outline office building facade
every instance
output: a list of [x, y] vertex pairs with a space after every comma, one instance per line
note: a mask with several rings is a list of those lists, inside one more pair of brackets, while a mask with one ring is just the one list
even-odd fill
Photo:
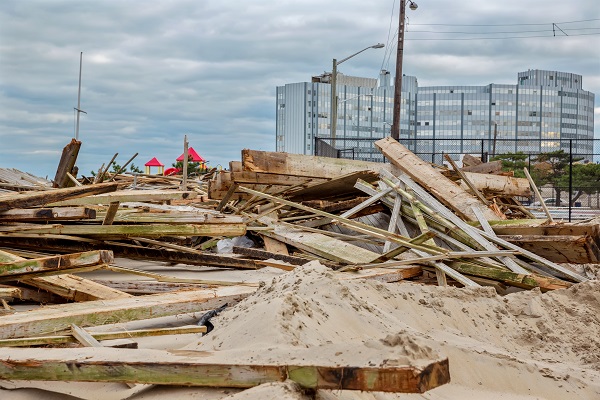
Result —
[[[441, 86], [419, 87], [416, 77], [403, 76], [400, 133], [400, 141], [428, 161], [441, 162], [441, 153], [447, 153], [458, 159], [460, 154], [498, 154], [518, 151], [533, 154], [558, 150], [574, 146], [577, 154], [593, 154], [594, 94], [582, 89], [582, 75], [555, 71], [529, 70], [518, 74], [516, 84], [491, 84], [483, 86]], [[391, 75], [383, 70], [378, 79], [350, 77], [338, 74], [338, 120], [335, 134], [330, 133], [331, 88], [328, 75], [313, 77], [312, 82], [303, 82], [277, 87], [276, 114], [276, 150], [285, 152], [322, 155], [376, 161], [383, 161], [382, 155], [372, 146], [375, 140], [390, 135], [393, 111], [393, 89]]]

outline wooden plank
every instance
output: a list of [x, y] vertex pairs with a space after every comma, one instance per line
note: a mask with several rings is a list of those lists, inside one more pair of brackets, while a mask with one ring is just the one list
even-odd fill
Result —
[[35, 259], [0, 263], [0, 276], [8, 276], [13, 277], [16, 275], [26, 274], [30, 275], [39, 272], [71, 269], [86, 266], [91, 266], [111, 263], [114, 259], [112, 251], [100, 250], [94, 251], [54, 256]]
[[100, 348], [103, 347], [98, 340], [86, 331], [75, 324], [71, 324], [71, 335], [79, 342], [86, 347], [96, 347]]
[[543, 210], [547, 217], [548, 221], [552, 223], [553, 222], [553, 218], [546, 205], [544, 199], [541, 195], [535, 183], [529, 173], [528, 168], [523, 168], [524, 172], [530, 184], [533, 189], [537, 199], [538, 199]]
[[120, 202], [118, 201], [114, 201], [116, 202], [111, 202], [106, 212], [105, 216], [103, 220], [102, 225], [112, 225], [114, 221], [117, 212], [119, 208]]
[[6, 195], [0, 195], [0, 211], [16, 208], [25, 208], [48, 205], [61, 201], [69, 199], [73, 199], [103, 193], [114, 192], [118, 187], [118, 183], [104, 183], [101, 184], [59, 189], [37, 192], [31, 192]]
[[[448, 360], [433, 361], [422, 366], [405, 366], [402, 361], [389, 360], [378, 367], [353, 365], [345, 366], [335, 365], [335, 355], [331, 351], [331, 362], [326, 364], [281, 365], [250, 363], [234, 363], [225, 361], [215, 353], [187, 350], [182, 352], [147, 349], [142, 350], [105, 348], [47, 349], [0, 348], [0, 380], [41, 380], [119, 382], [172, 385], [246, 388], [269, 382], [279, 382], [289, 379], [307, 389], [353, 390], [408, 393], [421, 393], [448, 382], [450, 378]], [[282, 351], [277, 359], [309, 359], [314, 349], [302, 349], [302, 352]], [[323, 349], [318, 348], [319, 353], [324, 353]]]
[[[155, 336], [176, 335], [204, 333], [208, 330], [205, 326], [191, 325], [186, 325], [188, 326], [152, 329], [130, 330], [114, 332], [101, 332], [85, 331], [91, 336], [98, 341], [109, 340]], [[0, 340], [0, 347], [21, 347], [45, 345], [54, 345], [71, 343], [75, 343], [77, 339], [71, 335], [55, 335], [53, 336], [46, 336], [26, 338], [8, 339]]]
[[367, 170], [378, 173], [382, 168], [386, 169], [390, 166], [383, 163], [378, 163], [355, 160], [343, 159], [277, 152], [272, 152], [244, 149], [242, 152], [243, 171], [262, 172], [327, 179], [335, 178], [352, 172], [363, 171]]
[[70, 274], [61, 274], [61, 275], [22, 279], [22, 283], [51, 292], [69, 300], [76, 301], [106, 300], [111, 299], [134, 297], [132, 295], [124, 292], [78, 276]]
[[267, 217], [261, 217], [259, 221], [273, 228], [273, 230], [262, 232], [263, 235], [274, 238], [285, 243], [332, 261], [352, 264], [361, 263], [368, 263], [372, 262], [379, 257], [379, 254], [370, 251], [340, 240], [315, 232], [308, 232], [282, 224], [271, 218]]
[[462, 169], [463, 172], [475, 173], [490, 174], [494, 174], [498, 173], [502, 171], [502, 162], [499, 160], [493, 161], [476, 165], [464, 166]]
[[355, 171], [336, 177], [324, 182], [313, 184], [305, 188], [294, 191], [288, 197], [294, 201], [307, 201], [316, 199], [321, 200], [329, 198], [341, 198], [344, 196], [356, 196], [362, 193], [353, 187], [358, 179], [368, 182], [374, 182], [378, 180], [378, 174], [371, 171]]
[[367, 270], [361, 269], [345, 272], [336, 273], [336, 278], [342, 280], [365, 279], [371, 279], [386, 283], [398, 282], [405, 279], [408, 279], [422, 275], [423, 270], [421, 266], [413, 265], [408, 266], [404, 266], [397, 268], [372, 268]]
[[[118, 238], [134, 236], [149, 237], [157, 238], [164, 236], [241, 236], [246, 234], [246, 227], [244, 223], [238, 223], [236, 224], [226, 224], [222, 225], [216, 224], [194, 224], [182, 225], [162, 224], [140, 225], [41, 225], [38, 227], [28, 227], [22, 233], [33, 234], [50, 234], [83, 236], [96, 236], [106, 238]], [[22, 229], [13, 226], [9, 227], [4, 227], [0, 226], [0, 232], [18, 232]]]
[[70, 324], [76, 324], [82, 327], [118, 323], [178, 314], [203, 311], [215, 308], [225, 303], [232, 304], [251, 294], [256, 289], [246, 286], [231, 286], [219, 288], [184, 291], [153, 295], [107, 300], [101, 300], [50, 306], [0, 318], [0, 338], [14, 338], [36, 336], [57, 332], [69, 328]]
[[[175, 200], [196, 199], [199, 193], [192, 191], [167, 190], [120, 190], [115, 193], [100, 194], [81, 198], [60, 201], [56, 201], [52, 203], [48, 203], [49, 206], [80, 206], [85, 205], [108, 204], [115, 202], [145, 202]], [[105, 184], [96, 184], [88, 187], [98, 187]], [[116, 187], [116, 183], [111, 184]]]
[[[232, 180], [241, 185], [254, 184], [272, 185], [293, 186], [303, 184], [307, 181], [307, 178], [303, 176], [298, 176], [265, 172], [257, 172], [245, 171], [235, 172], [232, 172]], [[311, 180], [315, 183], [325, 182], [326, 178], [315, 178]]]
[[568, 288], [573, 284], [562, 281], [558, 279], [549, 278], [533, 274], [527, 275], [518, 274], [511, 271], [482, 267], [474, 264], [461, 262], [453, 262], [449, 265], [454, 269], [464, 274], [477, 276], [502, 282], [508, 285], [514, 286], [527, 289], [538, 287], [543, 291]]
[[592, 238], [588, 236], [555, 235], [551, 236], [529, 235], [502, 235], [500, 238], [553, 262], [558, 263], [593, 264], [600, 262], [600, 250]]
[[69, 186], [73, 186], [67, 174], [73, 172], [81, 145], [81, 142], [73, 138], [63, 149], [61, 157], [53, 183], [53, 187], [58, 188], [64, 188]]
[[283, 261], [293, 265], [303, 265], [313, 260], [305, 258], [276, 253], [271, 252], [259, 249], [234, 246], [233, 251], [234, 253], [256, 258], [263, 260], [272, 259]]
[[509, 176], [486, 174], [467, 172], [463, 172], [466, 178], [480, 191], [487, 193], [501, 195], [504, 197], [517, 196], [522, 196], [527, 197], [531, 196], [531, 192], [528, 180], [524, 178], [518, 178]]
[[454, 170], [460, 177], [462, 181], [470, 190], [481, 202], [487, 206], [489, 206], [489, 201], [485, 197], [479, 190], [472, 182], [458, 167], [452, 158], [449, 154], [444, 154], [445, 159], [449, 162]]
[[477, 220], [471, 208], [473, 206], [480, 208], [484, 216], [488, 219], [503, 219], [505, 215], [498, 215], [489, 208], [484, 205], [474, 196], [470, 194], [450, 180], [442, 175], [442, 174], [391, 137], [387, 137], [376, 141], [375, 145], [390, 161], [394, 165], [435, 196], [440, 201], [449, 207], [464, 219], [471, 221]]
[[273, 253], [286, 256], [289, 256], [289, 252], [286, 244], [275, 239], [271, 238], [267, 236], [261, 235], [267, 252]]
[[155, 294], [175, 291], [185, 289], [195, 289], [208, 288], [212, 286], [207, 284], [167, 282], [158, 282], [154, 280], [150, 281], [142, 280], [125, 280], [93, 279], [91, 280], [106, 287], [130, 294], [140, 295]]
[[96, 218], [96, 211], [92, 209], [84, 207], [55, 207], [53, 208], [17, 209], [15, 209], [0, 211], [0, 222], [11, 221], [21, 222], [44, 221], [52, 221], [75, 220], [92, 219]]
[[12, 286], [0, 285], [0, 298], [8, 298], [17, 297], [17, 298], [21, 296], [21, 288]]
[[177, 251], [130, 245], [129, 244], [109, 243], [76, 242], [64, 240], [35, 238], [26, 237], [28, 238], [2, 238], [3, 242], [17, 248], [36, 249], [42, 249], [60, 252], [69, 251], [104, 249], [111, 250], [116, 256], [129, 258], [139, 260], [148, 260], [195, 265], [240, 269], [257, 269], [261, 267], [253, 260], [235, 258], [228, 256], [197, 251], [193, 253], [189, 252]]

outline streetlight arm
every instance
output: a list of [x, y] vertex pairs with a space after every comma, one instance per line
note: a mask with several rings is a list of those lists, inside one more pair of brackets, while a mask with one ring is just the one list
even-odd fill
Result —
[[367, 47], [337, 62], [336, 66], [359, 54], [371, 48], [381, 48], [385, 46], [379, 42], [378, 44], [370, 46]]

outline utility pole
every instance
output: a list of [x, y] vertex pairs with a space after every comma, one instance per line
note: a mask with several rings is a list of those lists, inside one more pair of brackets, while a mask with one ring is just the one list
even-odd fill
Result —
[[398, 35], [398, 40], [394, 92], [394, 97], [393, 118], [391, 130], [391, 137], [398, 141], [400, 137], [400, 125], [401, 103], [402, 78], [403, 50], [405, 26], [406, 8], [406, 2], [410, 3], [410, 9], [414, 11], [417, 9], [417, 4], [410, 0], [400, 0], [400, 11]]
[[331, 141], [330, 145], [335, 149], [336, 143], [335, 145], [337, 122], [337, 64], [338, 64], [336, 59], [333, 59], [332, 71], [332, 75], [330, 80], [331, 86], [331, 116], [330, 131]]

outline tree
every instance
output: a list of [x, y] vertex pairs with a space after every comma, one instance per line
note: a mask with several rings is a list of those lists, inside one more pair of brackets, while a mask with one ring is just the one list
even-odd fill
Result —
[[[542, 186], [546, 184], [550, 184], [554, 187], [556, 195], [555, 200], [556, 207], [561, 205], [561, 192], [569, 185], [565, 186], [560, 182], [564, 182], [565, 175], [568, 183], [569, 168], [568, 167], [570, 163], [570, 155], [561, 149], [556, 151], [538, 154], [533, 160], [536, 164], [534, 166], [532, 176], [538, 186]], [[583, 157], [573, 158], [573, 162], [580, 161]]]
[[[585, 193], [589, 195], [594, 194], [600, 191], [600, 164], [590, 163], [583, 164], [573, 164], [572, 169], [572, 185], [573, 189], [577, 190], [576, 194], [572, 197], [571, 202], [573, 203], [580, 198], [579, 197]], [[558, 181], [558, 185], [562, 187], [569, 187], [569, 180], [568, 167], [567, 169], [567, 174], [564, 174]]]
[[[206, 172], [206, 169], [203, 163], [197, 162], [192, 161], [192, 156], [188, 154], [188, 158], [187, 171], [188, 177], [190, 176], [202, 174], [202, 173]], [[172, 164], [173, 167], [179, 169], [177, 170], [183, 171], [183, 161], [177, 161], [176, 163]]]
[[492, 158], [491, 157], [491, 161], [495, 161], [499, 160], [502, 161], [502, 171], [512, 171], [515, 177], [525, 178], [525, 175], [523, 171], [523, 168], [528, 166], [528, 157], [530, 156], [521, 152], [516, 153], [509, 153], [498, 155]]

